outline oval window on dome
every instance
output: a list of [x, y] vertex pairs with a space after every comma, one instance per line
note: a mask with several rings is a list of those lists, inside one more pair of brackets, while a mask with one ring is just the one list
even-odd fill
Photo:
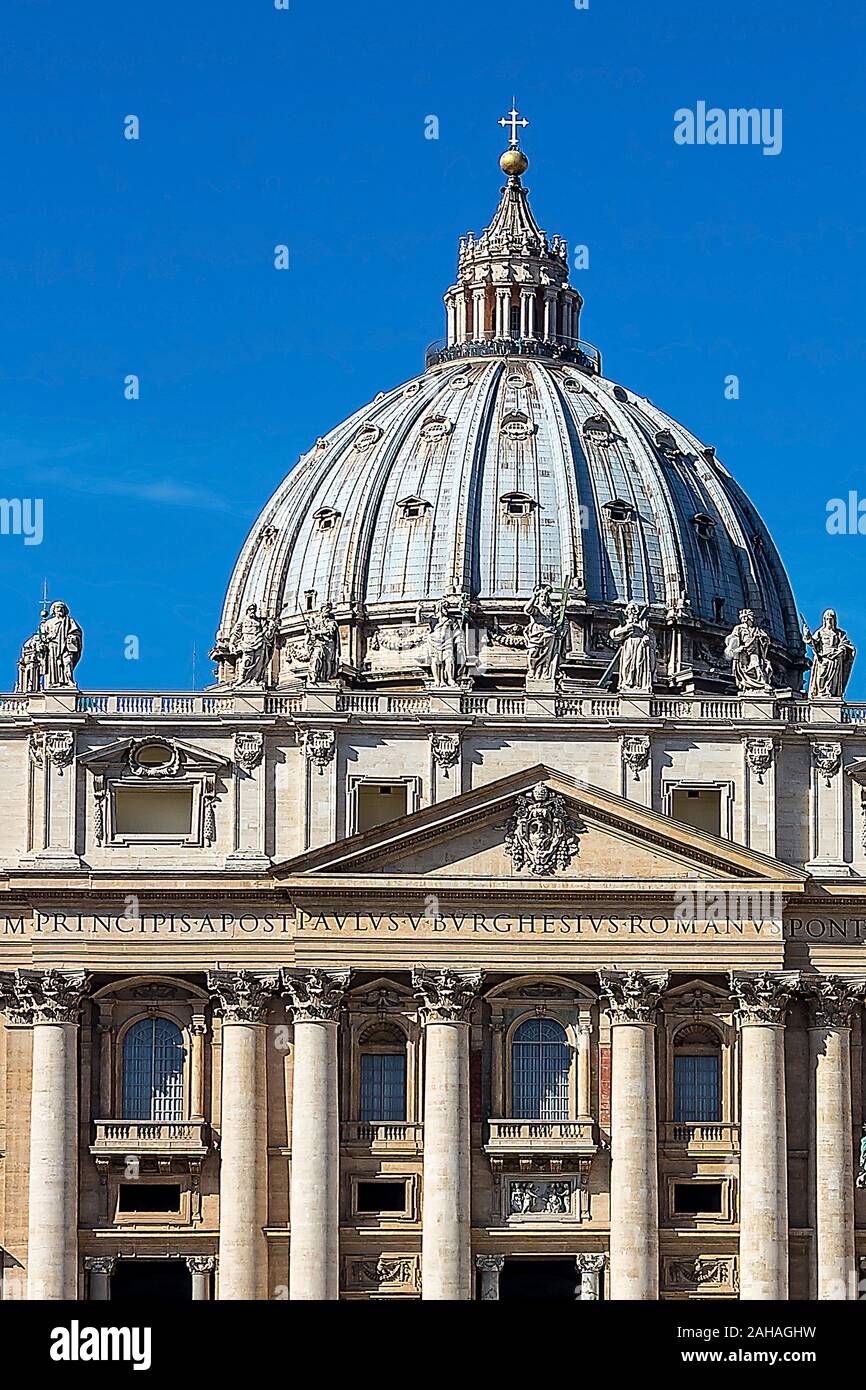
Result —
[[468, 388], [470, 384], [470, 377], [463, 373], [453, 376], [450, 385], [455, 389], [459, 389], [460, 390]]
[[453, 431], [453, 423], [448, 417], [436, 415], [426, 418], [419, 429], [420, 437], [426, 440], [436, 441], [447, 437]]
[[586, 419], [583, 425], [583, 433], [585, 437], [597, 443], [606, 444], [613, 442], [613, 434], [610, 421], [603, 415], [597, 414]]
[[505, 386], [514, 389], [522, 389], [526, 388], [528, 384], [526, 379], [521, 373], [515, 372], [511, 372], [505, 379]]
[[627, 391], [618, 385], [613, 388], [613, 394], [616, 399], [621, 402], [626, 403], [630, 400]]
[[534, 426], [526, 415], [520, 411], [512, 411], [503, 416], [500, 422], [500, 432], [511, 439], [524, 439], [530, 437], [534, 432]]
[[368, 422], [360, 427], [353, 441], [355, 448], [363, 450], [372, 447], [383, 436], [383, 430], [379, 426], [372, 422]]

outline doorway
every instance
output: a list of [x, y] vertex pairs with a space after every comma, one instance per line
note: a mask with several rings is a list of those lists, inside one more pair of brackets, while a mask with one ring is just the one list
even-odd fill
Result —
[[524, 1259], [507, 1257], [500, 1277], [499, 1294], [501, 1300], [544, 1301], [567, 1301], [574, 1302], [579, 1295], [579, 1277], [574, 1258]]
[[111, 1301], [141, 1301], [184, 1302], [192, 1300], [192, 1276], [184, 1260], [137, 1260], [118, 1260], [111, 1281]]

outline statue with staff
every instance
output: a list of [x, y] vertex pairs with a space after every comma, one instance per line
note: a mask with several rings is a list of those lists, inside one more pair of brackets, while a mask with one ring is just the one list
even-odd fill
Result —
[[845, 631], [839, 628], [836, 611], [828, 608], [823, 614], [821, 626], [812, 632], [801, 613], [803, 640], [812, 649], [813, 659], [808, 688], [808, 699], [814, 700], [843, 698], [851, 672], [856, 652]]

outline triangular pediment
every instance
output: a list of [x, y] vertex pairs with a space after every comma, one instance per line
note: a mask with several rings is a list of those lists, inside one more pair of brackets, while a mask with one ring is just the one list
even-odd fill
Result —
[[[488, 882], [580, 884], [658, 884], [690, 879], [799, 885], [807, 879], [806, 873], [771, 857], [691, 827], [626, 799], [540, 764], [368, 831], [308, 852], [275, 868], [277, 878], [378, 877]], [[554, 841], [559, 833], [560, 854], [552, 859], [545, 855], [545, 814], [548, 806], [558, 807], [550, 821]], [[532, 824], [537, 799], [541, 807], [538, 835]], [[522, 843], [515, 854], [515, 838]]]

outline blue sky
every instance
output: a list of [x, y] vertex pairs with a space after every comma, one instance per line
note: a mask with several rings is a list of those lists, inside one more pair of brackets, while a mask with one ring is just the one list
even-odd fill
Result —
[[[581, 332], [603, 348], [606, 374], [649, 397], [711, 443], [762, 511], [785, 558], [800, 605], [813, 623], [830, 603], [862, 651], [849, 694], [866, 696], [866, 600], [861, 579], [866, 536], [826, 534], [827, 500], [866, 490], [863, 456], [864, 17], [847, 4], [733, 0], [725, 5], [593, 1], [579, 12], [571, 0], [440, 0], [434, 5], [293, 0], [287, 13], [269, 1], [70, 5], [59, 0], [13, 0], [5, 13], [0, 65], [3, 197], [0, 206], [0, 496], [44, 498], [44, 543], [0, 535], [0, 688], [11, 688], [19, 645], [37, 623], [43, 576], [85, 627], [85, 653], [77, 675], [87, 688], [189, 688], [195, 644], [201, 686], [227, 580], [250, 523], [304, 448], [369, 398], [422, 369], [424, 347], [443, 332], [442, 292], [453, 276], [458, 234], [485, 225], [499, 197], [500, 117], [515, 97], [532, 123], [525, 137], [533, 207], [542, 225], [590, 248], [590, 268], [573, 276], [586, 301]], [[676, 146], [674, 111], [697, 104], [782, 108], [783, 152], [774, 158], [753, 147]], [[275, 244], [290, 246], [291, 270], [273, 270]], [[140, 400], [123, 399], [126, 374], [140, 375]], [[140, 140], [122, 138], [126, 115], [140, 117]], [[740, 400], [725, 399], [727, 375], [739, 376]], [[439, 117], [439, 140], [424, 139], [426, 116]], [[139, 637], [139, 660], [124, 659], [127, 635]]]

